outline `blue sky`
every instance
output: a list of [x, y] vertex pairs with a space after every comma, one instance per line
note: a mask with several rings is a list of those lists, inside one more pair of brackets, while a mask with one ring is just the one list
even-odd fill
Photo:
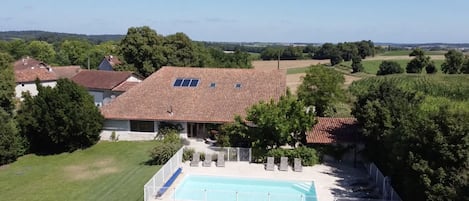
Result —
[[88, 34], [125, 34], [129, 27], [147, 25], [164, 35], [180, 32], [185, 32], [192, 40], [244, 42], [252, 41], [267, 42], [334, 42], [353, 41], [365, 39], [377, 42], [419, 43], [426, 42], [448, 42], [452, 43], [469, 42], [469, 0], [383, 0], [280, 0], [165, 0], [73, 0], [1, 0], [0, 31], [21, 30], [40, 30], [60, 32]]

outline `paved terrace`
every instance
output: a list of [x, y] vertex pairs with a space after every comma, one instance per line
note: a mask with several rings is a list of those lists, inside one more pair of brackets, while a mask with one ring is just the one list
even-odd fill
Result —
[[303, 167], [303, 172], [294, 172], [290, 166], [288, 171], [279, 171], [277, 165], [274, 171], [266, 171], [263, 164], [257, 164], [245, 162], [226, 162], [225, 167], [217, 167], [214, 161], [211, 167], [204, 167], [200, 163], [198, 167], [191, 167], [189, 160], [182, 165], [183, 170], [181, 175], [176, 180], [163, 197], [155, 200], [172, 200], [171, 197], [174, 188], [178, 186], [186, 175], [194, 174], [203, 175], [226, 176], [269, 179], [297, 181], [314, 181], [318, 201], [333, 201], [335, 197], [349, 197], [351, 193], [350, 189], [347, 189], [347, 184], [353, 180], [367, 178], [363, 169], [357, 169], [347, 165], [338, 163], [330, 164], [322, 164], [311, 167]]

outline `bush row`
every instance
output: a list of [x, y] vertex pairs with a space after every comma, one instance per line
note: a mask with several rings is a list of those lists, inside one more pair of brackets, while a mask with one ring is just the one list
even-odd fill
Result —
[[290, 163], [293, 163], [294, 159], [295, 158], [299, 158], [302, 160], [302, 164], [305, 166], [312, 166], [319, 163], [319, 159], [318, 155], [315, 149], [302, 146], [303, 147], [298, 147], [294, 149], [283, 149], [281, 148], [269, 150], [267, 153], [267, 156], [275, 157], [276, 162], [278, 163], [280, 159], [280, 157], [288, 157]]

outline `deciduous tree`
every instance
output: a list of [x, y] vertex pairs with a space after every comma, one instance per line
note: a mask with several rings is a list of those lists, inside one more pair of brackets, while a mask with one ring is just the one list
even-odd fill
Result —
[[55, 88], [43, 87], [37, 81], [36, 85], [38, 89], [38, 95], [33, 97], [26, 95], [18, 113], [18, 121], [22, 135], [26, 137], [28, 141], [30, 150], [35, 153], [58, 153], [66, 151], [73, 151], [79, 149], [88, 147], [96, 143], [99, 139], [99, 134], [102, 128], [103, 118], [98, 109], [94, 104], [93, 98], [88, 93], [85, 89], [66, 79], [59, 79]]
[[302, 83], [299, 87], [297, 93], [300, 100], [304, 101], [306, 105], [310, 106], [314, 106], [316, 115], [321, 116], [325, 116], [327, 109], [333, 106], [337, 102], [344, 98], [344, 92], [342, 86], [345, 80], [342, 74], [332, 68], [328, 68], [321, 65], [311, 66], [306, 73]]
[[28, 45], [27, 47], [29, 52], [30, 52], [30, 56], [34, 58], [44, 62], [50, 64], [55, 61], [55, 57], [56, 53], [52, 45], [44, 41], [31, 41]]
[[399, 74], [404, 72], [403, 68], [400, 65], [400, 64], [394, 61], [383, 61], [380, 65], [378, 70], [377, 75], [382, 75], [395, 74]]
[[362, 60], [360, 56], [354, 56], [352, 59], [352, 73], [362, 72], [364, 69], [363, 65], [362, 62], [361, 64]]
[[449, 50], [445, 55], [445, 60], [443, 64], [442, 65], [442, 70], [444, 73], [451, 74], [455, 74], [459, 73], [461, 68], [464, 61], [464, 58], [462, 53], [458, 51], [454, 50]]
[[423, 68], [425, 68], [429, 65], [431, 64], [430, 61], [430, 57], [426, 56], [425, 55], [424, 51], [418, 48], [416, 48], [408, 55], [416, 57], [414, 58], [407, 64], [406, 68], [406, 72], [409, 73], [421, 73]]
[[16, 127], [16, 123], [13, 116], [14, 114], [15, 105], [13, 97], [14, 97], [14, 90], [15, 84], [13, 70], [11, 63], [13, 59], [11, 56], [6, 53], [0, 53], [0, 165], [12, 162], [19, 156], [23, 153], [23, 148], [22, 141], [19, 135]]

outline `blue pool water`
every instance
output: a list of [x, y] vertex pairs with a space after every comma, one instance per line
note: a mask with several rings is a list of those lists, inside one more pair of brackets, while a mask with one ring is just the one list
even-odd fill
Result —
[[177, 187], [173, 196], [174, 200], [195, 201], [263, 201], [317, 201], [314, 182], [300, 182], [275, 180], [226, 177], [220, 177], [196, 175], [189, 175], [184, 178], [181, 184]]

